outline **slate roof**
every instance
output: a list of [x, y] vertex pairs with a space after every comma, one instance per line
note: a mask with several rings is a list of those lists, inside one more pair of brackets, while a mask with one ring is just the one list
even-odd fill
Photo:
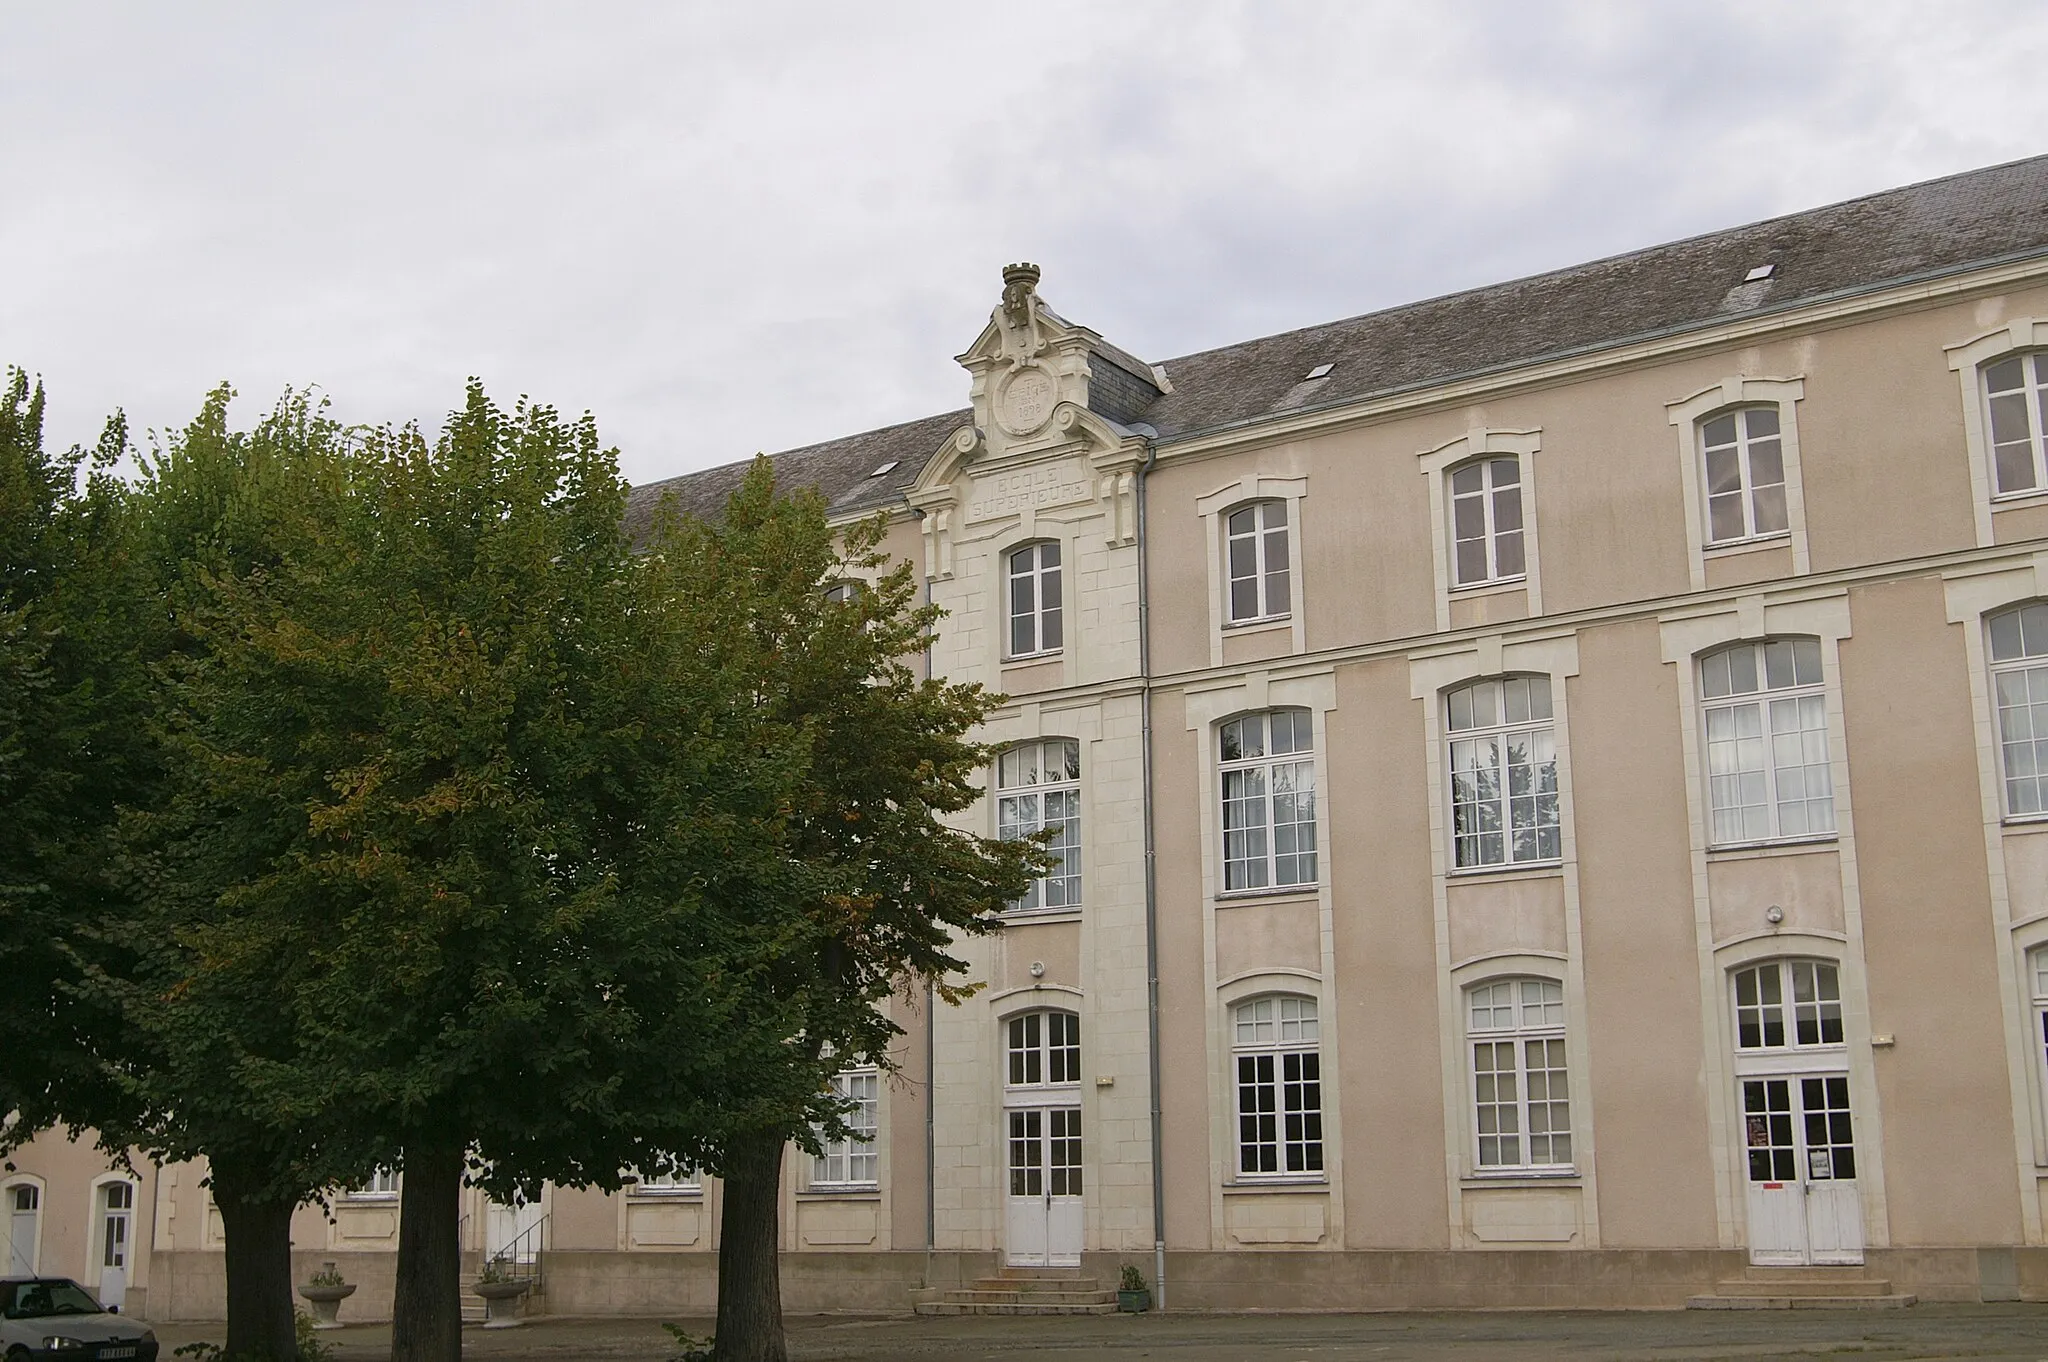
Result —
[[[1542, 274], [1168, 360], [1162, 366], [1174, 390], [1115, 420], [1150, 424], [1165, 443], [1291, 411], [1318, 409], [1688, 329], [2048, 252], [2048, 155], [1965, 173]], [[972, 418], [960, 410], [773, 455], [781, 478], [821, 488], [838, 512], [868, 509], [894, 502], [950, 434]], [[628, 527], [643, 525], [655, 498], [672, 491], [685, 511], [715, 513], [746, 467], [737, 464], [635, 488], [628, 513]], [[1774, 267], [1768, 280], [1745, 284], [1745, 275], [1762, 264]], [[1333, 366], [1325, 378], [1306, 382], [1305, 374], [1321, 363]], [[890, 459], [899, 466], [882, 479], [869, 474]]]

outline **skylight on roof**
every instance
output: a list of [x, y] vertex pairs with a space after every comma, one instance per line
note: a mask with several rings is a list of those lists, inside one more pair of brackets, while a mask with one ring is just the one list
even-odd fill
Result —
[[1332, 363], [1322, 363], [1311, 369], [1305, 376], [1303, 381], [1317, 380], [1327, 376], [1334, 367]]
[[899, 466], [900, 461], [891, 460], [875, 468], [869, 476], [876, 477], [886, 475]]
[[1775, 269], [1775, 264], [1767, 263], [1753, 268], [1745, 275], [1744, 282], [1749, 283], [1762, 281], [1772, 277]]

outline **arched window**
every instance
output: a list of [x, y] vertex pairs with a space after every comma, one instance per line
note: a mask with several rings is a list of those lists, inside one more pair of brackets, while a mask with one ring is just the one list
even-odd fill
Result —
[[1712, 545], [1787, 533], [1789, 524], [1779, 408], [1772, 405], [1743, 408], [1709, 417], [1699, 423], [1699, 438], [1705, 483], [1706, 543]]
[[1481, 1169], [1568, 1168], [1573, 1161], [1562, 985], [1551, 979], [1525, 978], [1483, 982], [1468, 989], [1468, 1032], [1472, 1061], [1476, 1165]]
[[1843, 1024], [1838, 972], [1834, 964], [1813, 960], [1774, 960], [1736, 971], [1733, 980], [1737, 1048], [1744, 1051], [1843, 1045]]
[[2014, 355], [1984, 366], [1981, 371], [1988, 416], [1995, 496], [2038, 491], [2048, 486], [2048, 354], [2030, 353]]
[[998, 835], [1003, 838], [1023, 838], [1050, 828], [1054, 833], [1046, 849], [1055, 857], [1055, 866], [1012, 906], [1017, 910], [1078, 908], [1082, 901], [1082, 855], [1079, 829], [1081, 816], [1079, 743], [1071, 739], [1052, 739], [1021, 744], [1002, 753], [997, 762]]
[[2006, 813], [2017, 818], [2048, 813], [2048, 604], [2036, 602], [1989, 616], [1989, 647], [1998, 722]]
[[1006, 557], [1009, 607], [1008, 657], [1027, 657], [1058, 651], [1063, 645], [1063, 619], [1060, 544], [1046, 540], [1011, 551]]
[[1224, 863], [1225, 892], [1316, 883], [1317, 871], [1312, 715], [1305, 709], [1283, 709], [1233, 718], [1218, 728]]
[[1077, 1013], [1051, 1010], [1028, 1012], [1008, 1019], [1006, 1086], [1013, 1088], [1077, 1084], [1080, 1080], [1080, 1027]]
[[1521, 676], [1478, 682], [1447, 692], [1444, 699], [1454, 864], [1461, 869], [1549, 862], [1562, 858], [1556, 746], [1549, 677]]
[[1250, 1178], [1321, 1175], [1324, 1168], [1318, 1017], [1315, 999], [1290, 995], [1261, 997], [1237, 1004], [1232, 1014], [1240, 1177]]
[[1283, 500], [1266, 500], [1243, 505], [1230, 512], [1225, 520], [1227, 584], [1227, 621], [1234, 624], [1286, 616], [1291, 611], [1291, 578], [1288, 504]]
[[1522, 491], [1519, 459], [1511, 456], [1471, 460], [1449, 471], [1454, 584], [1461, 587], [1520, 578], [1525, 575]]
[[1814, 638], [1739, 644], [1701, 658], [1700, 670], [1713, 843], [1726, 844], [1831, 834], [1836, 830], [1820, 645]]

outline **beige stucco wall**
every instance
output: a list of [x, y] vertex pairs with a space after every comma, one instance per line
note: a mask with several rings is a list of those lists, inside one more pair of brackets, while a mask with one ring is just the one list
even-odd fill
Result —
[[1877, 1072], [1885, 1118], [1887, 1185], [1894, 1243], [1928, 1245], [2019, 1242], [2020, 1220], [2011, 1154], [2013, 1113], [2007, 1095], [1998, 980], [1980, 828], [1976, 818], [1977, 774], [1962, 629], [1947, 623], [1939, 580], [1923, 577], [1859, 589], [1851, 595], [1856, 634], [1842, 644], [1844, 697], [1851, 771], [1859, 794], [1855, 808], [1873, 1031], [1896, 1034], [1898, 1044], [1878, 1057]]
[[1635, 622], [1579, 632], [1580, 674], [1570, 682], [1576, 827], [1579, 851], [1590, 1061], [1599, 1106], [1600, 1214], [1604, 1243], [1611, 1247], [1712, 1247], [1718, 1237], [1702, 1057], [1708, 1039], [1702, 1033], [1680, 725], [1687, 722], [1653, 622]]

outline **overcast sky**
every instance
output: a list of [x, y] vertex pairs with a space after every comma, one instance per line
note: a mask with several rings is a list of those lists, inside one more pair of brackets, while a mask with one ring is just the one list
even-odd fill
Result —
[[994, 305], [1005, 261], [1038, 260], [1053, 307], [1153, 361], [2048, 150], [2048, 7], [1906, 0], [1829, 3], [1125, 3], [894, 4], [132, 3], [0, 0], [0, 360], [42, 374], [51, 392], [51, 443], [89, 440], [117, 405], [139, 429], [182, 425], [214, 382], [233, 381], [246, 424], [288, 385], [318, 384], [346, 420], [439, 420], [474, 373], [496, 394], [591, 411], [637, 482], [965, 405], [966, 376], [954, 363]]

